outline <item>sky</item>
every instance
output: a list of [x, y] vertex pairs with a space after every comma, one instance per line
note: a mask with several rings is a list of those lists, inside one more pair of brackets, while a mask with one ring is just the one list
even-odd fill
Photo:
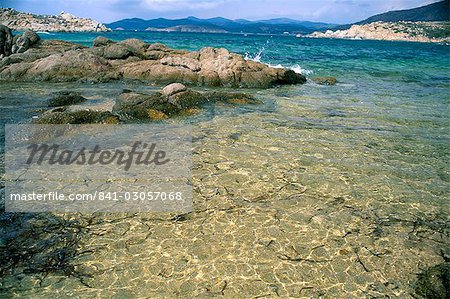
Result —
[[346, 24], [362, 20], [373, 15], [387, 11], [412, 8], [432, 3], [439, 0], [0, 0], [0, 7], [10, 7], [22, 11], [39, 14], [59, 14], [62, 10], [80, 17], [91, 18], [100, 22], [107, 23], [122, 19], [135, 17], [149, 19], [162, 17], [171, 19], [192, 16], [203, 18], [208, 18], [220, 16], [231, 19], [238, 19], [243, 18], [251, 20], [285, 17], [299, 20], [316, 21], [338, 24]]

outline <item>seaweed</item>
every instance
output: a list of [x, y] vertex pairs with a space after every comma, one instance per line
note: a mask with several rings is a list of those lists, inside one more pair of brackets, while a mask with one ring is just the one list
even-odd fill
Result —
[[[28, 213], [8, 213], [0, 210], [0, 237], [2, 240], [0, 250], [0, 292], [1, 294], [13, 292], [15, 288], [20, 287], [20, 280], [29, 275], [34, 276], [43, 281], [49, 274], [53, 274], [68, 277], [75, 277], [84, 285], [89, 287], [83, 279], [91, 277], [77, 270], [73, 262], [74, 258], [79, 255], [89, 253], [89, 251], [81, 251], [80, 241], [83, 235], [87, 230], [86, 225], [81, 224], [79, 220], [69, 220], [57, 215], [49, 213], [30, 214]], [[19, 282], [7, 287], [2, 281], [8, 278], [17, 279]]]

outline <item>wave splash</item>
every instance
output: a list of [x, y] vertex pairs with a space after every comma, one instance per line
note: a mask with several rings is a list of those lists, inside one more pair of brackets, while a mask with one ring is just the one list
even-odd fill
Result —
[[251, 60], [257, 62], [261, 62], [262, 55], [265, 49], [263, 46], [256, 54], [252, 55], [248, 52], [245, 53], [245, 55], [244, 59], [247, 60]]
[[292, 70], [297, 73], [299, 74], [306, 75], [310, 75], [314, 73], [314, 71], [312, 70], [302, 68], [299, 64], [292, 65], [288, 66], [280, 64], [275, 65], [261, 61], [263, 54], [265, 50], [265, 47], [261, 47], [258, 52], [254, 54], [252, 54], [248, 52], [245, 53], [244, 59], [262, 63], [274, 68], [286, 68]]

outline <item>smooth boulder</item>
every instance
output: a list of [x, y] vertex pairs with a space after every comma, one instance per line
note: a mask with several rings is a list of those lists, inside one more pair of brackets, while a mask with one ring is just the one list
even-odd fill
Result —
[[102, 36], [99, 36], [95, 38], [93, 42], [93, 47], [97, 47], [106, 46], [110, 44], [115, 43], [113, 41], [107, 38]]
[[174, 83], [168, 85], [162, 89], [162, 94], [168, 97], [180, 92], [186, 91], [187, 87], [184, 85], [180, 83]]
[[26, 51], [38, 42], [40, 41], [40, 37], [34, 31], [28, 30], [21, 35], [22, 36], [17, 36], [15, 39], [14, 45], [12, 47], [12, 53], [23, 53]]

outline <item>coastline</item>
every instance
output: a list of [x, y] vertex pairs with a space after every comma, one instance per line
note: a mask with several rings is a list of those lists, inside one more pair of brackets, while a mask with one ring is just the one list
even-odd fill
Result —
[[374, 40], [397, 41], [432, 43], [450, 43], [450, 22], [374, 22], [369, 24], [359, 25], [352, 25], [349, 29], [332, 31], [333, 30], [328, 30], [325, 32], [316, 32], [306, 35], [306, 37], [313, 38], [331, 38], [355, 40]]

